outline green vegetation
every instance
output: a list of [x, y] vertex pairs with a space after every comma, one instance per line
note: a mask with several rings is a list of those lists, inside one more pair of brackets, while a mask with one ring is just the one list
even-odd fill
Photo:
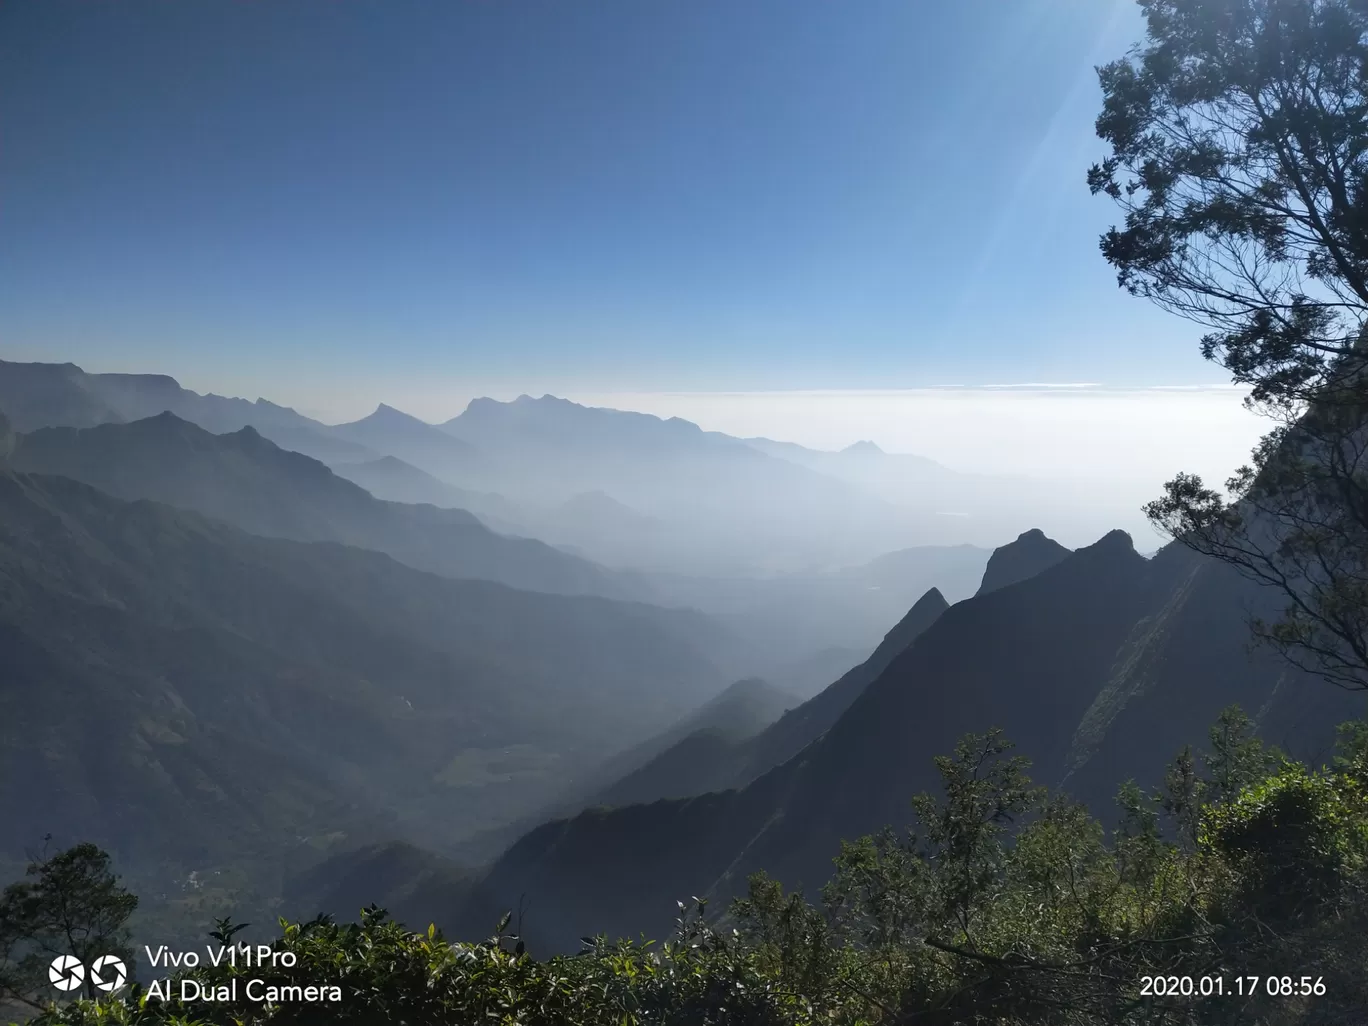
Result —
[[[511, 913], [488, 941], [450, 943], [434, 928], [412, 933], [372, 906], [357, 924], [285, 923], [271, 950], [295, 955], [293, 967], [208, 966], [186, 971], [172, 983], [172, 1001], [151, 994], [141, 985], [113, 998], [50, 1007], [32, 1021], [43, 1024], [346, 1023], [742, 1024], [979, 1023], [1016, 1024], [1302, 1024], [1344, 1022], [1368, 1004], [1368, 836], [1368, 726], [1348, 725], [1332, 765], [1311, 769], [1262, 746], [1246, 716], [1232, 707], [1211, 730], [1209, 751], [1180, 753], [1159, 790], [1121, 789], [1119, 824], [1110, 832], [1066, 796], [1035, 787], [1000, 731], [964, 738], [952, 756], [937, 758], [944, 793], [914, 798], [915, 831], [886, 831], [842, 845], [833, 876], [818, 900], [808, 900], [760, 874], [725, 915], [709, 918], [704, 900], [681, 905], [675, 936], [663, 944], [587, 937], [581, 954], [536, 960], [510, 930]], [[267, 1005], [261, 987], [339, 986], [339, 998]], [[207, 987], [239, 984], [232, 1000], [182, 1004], [177, 998], [182, 977]], [[239, 928], [223, 922], [213, 937], [230, 944]], [[245, 992], [250, 978], [261, 979], [254, 1001]]]
[[1283, 594], [1282, 614], [1256, 624], [1256, 634], [1294, 661], [1347, 687], [1368, 689], [1368, 507], [1363, 502], [1363, 426], [1368, 415], [1368, 120], [1368, 10], [1359, 0], [1138, 0], [1149, 26], [1147, 43], [1125, 58], [1099, 69], [1105, 104], [1096, 128], [1112, 152], [1089, 172], [1089, 186], [1117, 201], [1126, 219], [1102, 238], [1102, 250], [1124, 287], [1207, 327], [1201, 351], [1250, 389], [1249, 404], [1279, 422], [1220, 495], [1192, 474], [1179, 474], [1146, 510], [1157, 527]]
[[[88, 842], [30, 864], [26, 879], [8, 886], [0, 896], [0, 1002], [8, 1000], [41, 1009], [40, 996], [47, 992], [47, 967], [54, 956], [71, 955], [87, 966], [102, 955], [115, 955], [132, 964], [127, 924], [139, 900], [120, 886], [109, 867], [109, 855]], [[84, 992], [88, 998], [97, 995], [91, 980], [86, 978]]]
[[[1368, 723], [1347, 724], [1329, 765], [1305, 765], [1266, 747], [1234, 706], [1211, 729], [1206, 751], [1182, 750], [1152, 793], [1125, 783], [1110, 827], [1067, 794], [1037, 787], [1001, 732], [967, 736], [936, 764], [942, 789], [912, 799], [913, 826], [844, 842], [819, 896], [793, 892], [761, 873], [720, 916], [695, 897], [666, 943], [588, 937], [580, 954], [539, 958], [522, 940], [538, 926], [504, 917], [486, 942], [450, 942], [434, 927], [413, 933], [372, 906], [356, 924], [283, 922], [264, 959], [207, 963], [105, 998], [92, 993], [39, 1008], [34, 1023], [57, 1026], [366, 1023], [663, 1026], [841, 1026], [902, 1024], [1028, 1026], [1307, 1026], [1361, 1022], [1368, 994]], [[1268, 586], [1287, 606], [1255, 629], [1297, 665], [1350, 688], [1368, 688], [1368, 518], [1363, 468], [1368, 305], [1368, 9], [1362, 0], [1141, 0], [1150, 40], [1100, 73], [1106, 104], [1097, 129], [1113, 150], [1090, 174], [1091, 187], [1121, 204], [1126, 222], [1102, 240], [1123, 286], [1209, 325], [1203, 348], [1282, 421], [1221, 496], [1184, 474], [1147, 511], [1178, 540]], [[583, 908], [664, 886], [660, 866], [725, 879], [739, 865], [764, 865], [792, 880], [840, 836], [884, 819], [883, 791], [901, 768], [989, 705], [1034, 742], [1047, 776], [1057, 776], [1081, 710], [1087, 745], [1126, 767], [1167, 730], [1185, 737], [1193, 708], [1237, 683], [1246, 701], [1261, 685], [1227, 666], [1223, 619], [1238, 603], [1188, 600], [1233, 594], [1166, 555], [1149, 564], [1113, 535], [1064, 562], [1037, 590], [1023, 584], [938, 619], [939, 631], [881, 668], [768, 786], [662, 806], [661, 817], [594, 813], [520, 843]], [[180, 814], [168, 795], [147, 815], [198, 856], [233, 832], [278, 841], [276, 825], [350, 822], [326, 811], [337, 782], [466, 784], [517, 776], [525, 754], [488, 744], [472, 725], [453, 750], [450, 724], [512, 722], [539, 710], [547, 730], [563, 713], [552, 686], [526, 690], [515, 705], [451, 706], [446, 675], [499, 682], [486, 665], [517, 662], [518, 638], [478, 659], [442, 639], [449, 622], [469, 627], [501, 593], [400, 574], [386, 562], [254, 541], [143, 504], [126, 509], [67, 485], [8, 475], [12, 519], [31, 533], [73, 523], [66, 574], [28, 569], [28, 548], [13, 548], [14, 608], [85, 612], [106, 591], [125, 598], [107, 636], [143, 639], [139, 682], [235, 653], [247, 669], [285, 643], [271, 630], [287, 610], [314, 608], [320, 655], [292, 669], [290, 691], [258, 689], [244, 706], [262, 736], [257, 774], [233, 793], [282, 801], [262, 823]], [[48, 957], [122, 950], [134, 901], [110, 875], [107, 855], [87, 844], [42, 862], [0, 899], [0, 983], [7, 998], [44, 1005]], [[134, 735], [173, 769], [241, 753], [247, 731], [221, 738], [186, 714], [154, 720], [148, 705]], [[27, 654], [12, 673], [28, 697], [91, 693], [83, 665]], [[180, 579], [234, 580], [235, 566], [253, 569], [240, 593], [189, 603], [179, 620], [142, 595], [180, 594]], [[307, 773], [279, 761], [268, 730], [290, 725], [282, 750], [310, 752], [319, 707], [339, 742]], [[598, 646], [548, 648], [531, 679], [555, 682], [569, 655], [626, 644], [621, 609]], [[367, 665], [404, 669], [404, 711], [381, 703], [372, 679], [341, 669], [376, 651]], [[466, 881], [399, 848], [378, 857], [460, 893]], [[665, 629], [635, 657], [646, 667], [694, 646]], [[112, 698], [81, 725], [91, 751], [119, 725]], [[70, 704], [32, 707], [11, 736], [37, 738]], [[345, 760], [349, 748], [395, 752], [382, 776]], [[1110, 726], [1128, 701], [1144, 746]], [[210, 709], [212, 675], [193, 699], [167, 707]], [[211, 939], [232, 946], [242, 928], [222, 920]], [[147, 560], [115, 555], [139, 541], [162, 558]], [[1097, 679], [1109, 680], [1105, 714], [1093, 715]], [[622, 841], [669, 837], [664, 855]], [[580, 635], [559, 615], [550, 638]], [[458, 621], [433, 617], [464, 598]], [[697, 841], [723, 819], [721, 839]]]

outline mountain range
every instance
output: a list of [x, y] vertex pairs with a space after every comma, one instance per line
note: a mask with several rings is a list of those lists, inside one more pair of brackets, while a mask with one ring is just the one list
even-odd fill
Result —
[[140, 420], [169, 411], [214, 433], [234, 432], [248, 425], [283, 447], [322, 460], [362, 461], [381, 454], [334, 435], [327, 427], [290, 409], [259, 398], [255, 401], [196, 393], [181, 387], [173, 377], [156, 374], [88, 373], [73, 364], [21, 363], [0, 360], [0, 406], [16, 431], [26, 432], [45, 427], [83, 427]]
[[123, 499], [152, 499], [220, 519], [253, 534], [305, 541], [330, 541], [385, 552], [408, 565], [454, 577], [481, 578], [531, 590], [568, 594], [595, 594], [618, 598], [644, 598], [646, 589], [639, 583], [532, 539], [506, 537], [491, 530], [468, 511], [383, 501], [309, 457], [282, 449], [250, 427], [217, 436], [168, 412], [139, 421], [86, 428], [46, 428], [18, 435], [9, 458], [14, 469], [72, 477]]
[[[334, 465], [361, 465], [390, 456], [459, 491], [445, 496], [428, 484], [429, 496], [469, 507], [499, 531], [531, 535], [574, 548], [592, 560], [617, 567], [718, 576], [811, 570], [857, 564], [912, 544], [997, 543], [1025, 519], [1071, 516], [1073, 507], [1049, 502], [1049, 483], [960, 473], [918, 456], [884, 453], [868, 442], [832, 454], [762, 439], [743, 439], [705, 430], [685, 420], [583, 406], [552, 396], [472, 400], [462, 414], [435, 426], [382, 403], [361, 421], [329, 426], [274, 402], [197, 394], [162, 374], [90, 374], [71, 364], [25, 364], [0, 361], [0, 403], [18, 430], [139, 420], [169, 411], [218, 435], [250, 426], [282, 447]], [[414, 480], [391, 467], [373, 475], [368, 485], [379, 498], [412, 501]], [[582, 515], [584, 495], [611, 501], [625, 512], [618, 530], [606, 531]], [[470, 495], [499, 495], [499, 508], [477, 508]]]
[[[584, 407], [551, 397], [500, 402], [476, 399], [463, 415], [438, 427], [385, 406], [354, 424], [328, 426], [275, 403], [195, 394], [164, 375], [90, 374], [71, 364], [0, 363], [0, 410], [13, 406], [15, 428], [29, 434], [46, 427], [80, 428], [150, 419], [168, 412], [213, 434], [235, 434], [247, 427], [284, 450], [310, 455], [381, 499], [467, 510], [499, 534], [540, 539], [576, 559], [545, 576], [533, 566], [512, 570], [482, 564], [470, 546], [455, 560], [442, 544], [426, 544], [431, 524], [410, 542], [387, 529], [383, 542], [373, 530], [294, 525], [284, 534], [301, 538], [333, 537], [382, 549], [425, 569], [479, 575], [521, 586], [647, 598], [660, 604], [701, 608], [753, 639], [761, 651], [750, 671], [773, 677], [782, 665], [802, 666], [826, 649], [865, 649], [926, 587], [939, 586], [953, 599], [980, 573], [989, 550], [968, 546], [910, 548], [899, 567], [846, 570], [918, 538], [942, 536], [955, 518], [931, 518], [875, 499], [859, 488], [684, 421]], [[255, 532], [280, 515], [265, 497], [249, 521], [235, 520], [218, 496], [205, 507], [174, 492], [139, 493], [109, 474], [88, 479], [124, 489], [125, 497], [159, 497], [229, 519]], [[819, 678], [802, 683], [806, 692], [819, 685]]]
[[90, 375], [71, 365], [0, 364], [0, 403], [14, 414], [0, 434], [0, 862], [45, 835], [97, 842], [162, 898], [208, 873], [260, 893], [260, 908], [351, 913], [338, 905], [378, 899], [471, 936], [485, 936], [503, 908], [531, 905], [523, 932], [536, 949], [571, 949], [585, 933], [661, 935], [689, 895], [725, 900], [758, 868], [809, 892], [824, 881], [840, 840], [907, 821], [911, 794], [937, 785], [933, 760], [965, 733], [1003, 726], [1044, 783], [1062, 786], [1104, 817], [1122, 781], [1158, 782], [1166, 758], [1195, 742], [1227, 704], [1242, 704], [1267, 738], [1295, 755], [1322, 755], [1334, 723], [1364, 714], [1363, 698], [1330, 688], [1248, 643], [1248, 618], [1274, 612], [1268, 592], [1175, 544], [1145, 559], [1121, 530], [1076, 550], [1018, 522], [1003, 546], [895, 544], [960, 521], [935, 512], [947, 495], [982, 498], [997, 524], [1017, 516], [1009, 481], [976, 479], [865, 443], [835, 454], [704, 431], [689, 422], [580, 406], [552, 397], [473, 401], [459, 418], [434, 426], [385, 406], [361, 421], [330, 427], [273, 403], [199, 395], [160, 375]]
[[[1021, 580], [987, 588], [939, 614], [866, 682], [816, 739], [740, 788], [614, 808], [593, 808], [530, 830], [498, 859], [454, 918], [468, 927], [521, 895], [538, 910], [527, 931], [543, 949], [572, 949], [583, 934], [660, 935], [675, 915], [675, 900], [699, 894], [720, 902], [743, 889], [748, 873], [760, 869], [810, 892], [824, 882], [840, 840], [909, 821], [911, 794], [937, 786], [932, 755], [949, 751], [961, 734], [1002, 726], [1033, 763], [1036, 780], [1066, 788], [1110, 821], [1115, 790], [1126, 779], [1157, 784], [1165, 761], [1188, 743], [1199, 743], [1222, 708], [1237, 702], [1255, 717], [1266, 737], [1292, 753], [1321, 755], [1335, 723], [1364, 714], [1363, 699], [1302, 676], [1268, 651], [1249, 652], [1246, 616], [1268, 606], [1268, 595], [1229, 569], [1172, 545], [1147, 561], [1118, 530]], [[994, 556], [999, 565], [1024, 566], [1035, 555], [1058, 555], [1030, 531]]]
[[483, 466], [481, 453], [474, 447], [454, 436], [405, 413], [382, 403], [372, 414], [358, 421], [337, 425], [327, 429], [331, 435], [373, 451], [394, 456], [417, 468], [448, 482], [466, 482], [489, 476], [490, 468]]
[[736, 641], [702, 614], [595, 597], [555, 595], [421, 572], [381, 553], [335, 543], [265, 538], [160, 502], [120, 500], [76, 480], [0, 468], [0, 718], [0, 811], [8, 855], [48, 834], [91, 839], [115, 852], [127, 872], [172, 865], [190, 869], [340, 842], [402, 836], [440, 847], [529, 811], [604, 757], [664, 728], [722, 690], [727, 672], [716, 662]]

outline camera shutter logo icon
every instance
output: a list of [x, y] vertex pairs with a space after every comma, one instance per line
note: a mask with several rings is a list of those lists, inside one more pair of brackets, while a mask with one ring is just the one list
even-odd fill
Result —
[[111, 992], [120, 988], [127, 982], [127, 971], [124, 961], [115, 955], [105, 955], [96, 959], [91, 965], [91, 981], [96, 988], [104, 992]]
[[84, 981], [85, 975], [84, 967], [78, 959], [70, 955], [62, 955], [55, 958], [49, 966], [49, 979], [53, 986], [61, 991], [71, 991], [80, 987]]

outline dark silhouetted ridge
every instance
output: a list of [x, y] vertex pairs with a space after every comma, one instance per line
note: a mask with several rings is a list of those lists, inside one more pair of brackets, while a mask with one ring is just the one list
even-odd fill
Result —
[[889, 632], [872, 655], [812, 698], [793, 708], [789, 697], [759, 679], [740, 680], [702, 710], [671, 731], [610, 762], [601, 773], [616, 782], [595, 792], [592, 803], [615, 805], [702, 794], [710, 791], [743, 786], [786, 760], [820, 737], [882, 671], [949, 607], [937, 589], [930, 589]]
[[[707, 895], [720, 905], [744, 889], [748, 874], [762, 868], [791, 887], [814, 889], [826, 880], [840, 840], [908, 822], [910, 795], [939, 787], [933, 756], [950, 752], [961, 735], [1001, 726], [1033, 764], [1033, 778], [1051, 786], [1067, 780], [1070, 792], [1100, 815], [1114, 815], [1113, 796], [1126, 779], [1153, 780], [1183, 744], [1201, 745], [1220, 710], [1234, 702], [1256, 711], [1267, 738], [1295, 754], [1320, 745], [1336, 723], [1362, 712], [1362, 699], [1293, 674], [1273, 653], [1249, 651], [1246, 616], [1268, 606], [1268, 595], [1227, 568], [1170, 547], [1148, 561], [1136, 553], [1127, 534], [1118, 530], [1009, 586], [988, 590], [942, 611], [911, 645], [904, 647], [815, 741], [739, 789], [610, 810], [593, 810], [528, 833], [495, 864], [480, 885], [482, 903], [509, 904], [522, 894], [538, 905], [545, 946], [571, 949], [581, 934], [654, 935], [668, 927], [677, 895]], [[1058, 553], [1045, 538], [1026, 537], [1019, 548]], [[777, 732], [801, 707], [759, 736]]]
[[1021, 534], [1015, 541], [995, 550], [986, 566], [978, 594], [985, 594], [1023, 581], [1057, 564], [1069, 555], [1070, 550], [1051, 539], [1038, 529], [1033, 529]]

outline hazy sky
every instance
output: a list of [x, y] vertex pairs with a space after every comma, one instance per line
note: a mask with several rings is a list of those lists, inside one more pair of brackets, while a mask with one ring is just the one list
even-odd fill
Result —
[[442, 397], [483, 393], [897, 388], [1027, 381], [1095, 381], [1118, 387], [1222, 381], [1196, 354], [1197, 329], [1120, 293], [1095, 244], [1114, 209], [1086, 191], [1085, 168], [1103, 152], [1091, 129], [1101, 99], [1092, 69], [1140, 38], [1132, 0], [649, 0], [270, 0], [44, 0], [0, 3], [0, 356], [75, 361], [91, 369], [163, 370], [200, 389], [273, 397], [344, 416], [380, 401], [437, 407]]
[[[1115, 210], [1086, 191], [1085, 168], [1103, 152], [1091, 129], [1101, 100], [1093, 69], [1141, 38], [1133, 0], [591, 0], [209, 0], [0, 2], [0, 358], [76, 361], [91, 370], [167, 371], [197, 390], [273, 398], [330, 421], [361, 417], [382, 400], [436, 422], [457, 413], [472, 395], [556, 394], [834, 449], [862, 437], [962, 467], [1109, 476], [1145, 492], [1181, 466], [1223, 479], [1265, 426], [1239, 409], [1239, 395], [1218, 385], [1224, 376], [1197, 355], [1198, 329], [1121, 293], [1095, 244]], [[1101, 383], [1068, 390], [965, 388], [1026, 382]]]

